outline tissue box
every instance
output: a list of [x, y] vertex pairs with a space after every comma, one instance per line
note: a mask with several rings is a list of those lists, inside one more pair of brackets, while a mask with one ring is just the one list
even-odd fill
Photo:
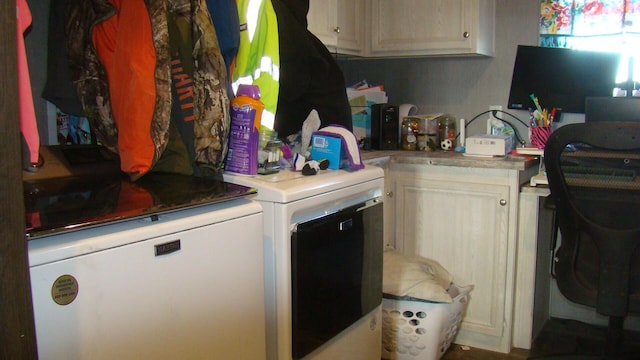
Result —
[[311, 160], [318, 160], [326, 159], [330, 162], [328, 168], [336, 170], [341, 167], [341, 161], [343, 157], [341, 139], [334, 137], [322, 135], [313, 135], [311, 143], [312, 144], [311, 155]]

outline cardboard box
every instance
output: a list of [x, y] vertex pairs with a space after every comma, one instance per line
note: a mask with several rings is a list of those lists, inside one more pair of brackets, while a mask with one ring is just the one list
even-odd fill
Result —
[[326, 159], [330, 162], [328, 168], [336, 170], [341, 167], [341, 162], [344, 157], [344, 155], [340, 138], [322, 135], [312, 135], [312, 140], [311, 159], [317, 161]]

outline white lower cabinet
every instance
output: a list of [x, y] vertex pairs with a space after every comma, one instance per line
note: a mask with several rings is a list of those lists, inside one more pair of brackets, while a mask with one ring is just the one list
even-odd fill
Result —
[[515, 282], [515, 268], [518, 196], [521, 180], [531, 175], [515, 169], [505, 169], [440, 166], [392, 163], [389, 170], [389, 177], [385, 179], [387, 191], [391, 191], [394, 205], [395, 227], [395, 247], [407, 255], [418, 255], [436, 260], [454, 275], [454, 281], [459, 285], [474, 284], [465, 316], [455, 342], [457, 343], [499, 352], [509, 352], [511, 345], [511, 335]]

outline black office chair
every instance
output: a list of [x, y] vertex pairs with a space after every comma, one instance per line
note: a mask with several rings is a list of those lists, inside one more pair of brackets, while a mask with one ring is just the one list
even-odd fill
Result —
[[556, 255], [555, 274], [558, 287], [563, 295], [570, 301], [595, 308], [597, 312], [609, 318], [605, 348], [596, 356], [600, 358], [640, 358], [620, 352], [624, 342], [623, 321], [629, 312], [640, 314], [640, 123], [604, 122], [591, 122], [565, 125], [553, 132], [546, 143], [544, 160], [551, 196], [555, 207], [562, 240]]

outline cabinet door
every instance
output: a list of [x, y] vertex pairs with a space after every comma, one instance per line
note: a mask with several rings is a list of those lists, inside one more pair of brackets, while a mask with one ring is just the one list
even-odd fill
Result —
[[474, 284], [474, 289], [471, 293], [467, 311], [456, 341], [458, 343], [497, 350], [509, 344], [509, 332], [504, 330], [508, 310], [504, 307], [507, 300], [507, 262], [510, 188], [507, 184], [479, 183], [457, 180], [430, 179], [410, 173], [395, 173], [396, 219], [396, 245], [405, 254], [414, 254], [436, 260], [454, 275], [454, 281], [460, 285]]
[[357, 55], [362, 53], [363, 46], [364, 24], [366, 17], [363, 0], [337, 0], [337, 6], [338, 10], [337, 15], [338, 33], [337, 40], [338, 52], [346, 54], [350, 54]]
[[337, 21], [338, 17], [337, 10], [337, 0], [310, 0], [309, 5], [309, 11], [307, 17], [308, 27], [309, 31], [315, 35], [320, 41], [328, 47], [330, 46], [337, 47], [337, 33], [338, 25]]
[[364, 25], [366, 18], [363, 0], [310, 0], [310, 6], [307, 18], [309, 31], [315, 35], [332, 52], [336, 52], [341, 54], [356, 55], [362, 54], [364, 30]]
[[371, 34], [371, 55], [394, 56], [425, 55], [474, 54], [493, 55], [493, 47], [495, 4], [494, 0], [425, 0], [421, 1], [409, 0], [373, 0], [372, 5]]

